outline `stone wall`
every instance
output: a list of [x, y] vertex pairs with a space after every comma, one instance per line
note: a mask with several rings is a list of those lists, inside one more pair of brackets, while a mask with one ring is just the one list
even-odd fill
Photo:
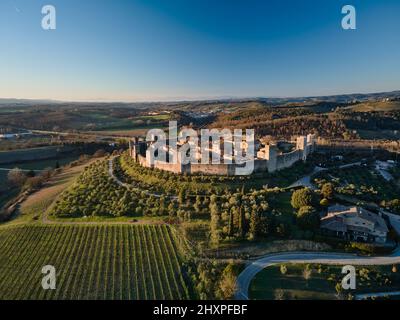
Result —
[[278, 171], [292, 166], [292, 165], [298, 161], [302, 160], [303, 154], [303, 150], [294, 150], [294, 151], [287, 153], [282, 154], [277, 156], [276, 166], [276, 170]]
[[178, 174], [181, 173], [183, 173], [183, 165], [182, 165], [179, 163], [174, 164], [172, 163], [168, 163], [161, 161], [154, 160], [154, 168], [156, 168], [162, 170], [167, 171]]
[[190, 167], [190, 173], [195, 174], [199, 174], [218, 175], [233, 175], [234, 173], [234, 166], [236, 165], [224, 164], [204, 164], [198, 163], [200, 164], [191, 164]]
[[[314, 152], [315, 146], [314, 135], [297, 137], [296, 144], [296, 150], [286, 153], [279, 154], [278, 149], [276, 145], [268, 145], [263, 149], [257, 153], [258, 158], [254, 159], [254, 172], [273, 172], [288, 168], [298, 161], [302, 160], [306, 160], [308, 155]], [[238, 166], [240, 165], [232, 164], [208, 164], [194, 163], [186, 165], [182, 165], [179, 161], [175, 164], [167, 162], [155, 160], [152, 166], [141, 153], [145, 152], [149, 158], [149, 150], [138, 150], [137, 142], [133, 145], [130, 144], [130, 151], [131, 157], [135, 159], [139, 164], [145, 167], [152, 167], [178, 174], [184, 173], [193, 174], [224, 175], [234, 175]]]

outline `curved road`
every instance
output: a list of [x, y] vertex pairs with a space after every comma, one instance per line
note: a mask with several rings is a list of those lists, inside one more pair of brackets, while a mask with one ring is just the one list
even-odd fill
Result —
[[331, 253], [320, 253], [298, 252], [283, 253], [268, 255], [252, 262], [240, 274], [237, 279], [237, 291], [234, 297], [238, 300], [249, 300], [248, 293], [250, 283], [257, 273], [269, 266], [282, 263], [307, 263], [320, 264], [343, 265], [391, 265], [400, 263], [400, 250], [398, 249], [391, 256], [371, 257], [361, 257], [353, 254]]

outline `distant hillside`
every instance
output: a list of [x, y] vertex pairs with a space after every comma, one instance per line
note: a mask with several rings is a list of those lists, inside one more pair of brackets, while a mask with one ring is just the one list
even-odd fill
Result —
[[362, 103], [349, 107], [346, 108], [346, 110], [350, 110], [356, 112], [373, 112], [396, 111], [400, 111], [400, 100], [398, 101], [382, 101], [368, 102]]
[[400, 91], [372, 93], [357, 93], [337, 95], [323, 96], [293, 97], [266, 97], [230, 98], [223, 98], [196, 100], [181, 100], [166, 102], [134, 102], [130, 103], [116, 102], [81, 102], [65, 101], [47, 100], [11, 99], [4, 99], [0, 98], [0, 107], [3, 105], [13, 106], [11, 105], [28, 106], [40, 104], [49, 104], [72, 105], [79, 107], [84, 106], [101, 106], [106, 107], [112, 105], [122, 107], [127, 107], [139, 109], [148, 109], [161, 108], [185, 110], [194, 108], [198, 111], [205, 111], [216, 108], [226, 110], [238, 104], [255, 103], [259, 103], [266, 105], [305, 104], [315, 104], [320, 102], [341, 103], [376, 101], [387, 99], [400, 99]]
[[23, 99], [8, 99], [0, 98], [0, 107], [5, 106], [3, 105], [10, 106], [27, 106], [39, 104], [55, 104], [60, 102], [53, 100], [43, 100]]

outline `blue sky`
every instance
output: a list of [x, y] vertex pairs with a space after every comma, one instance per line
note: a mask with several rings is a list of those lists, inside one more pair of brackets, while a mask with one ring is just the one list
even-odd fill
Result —
[[[124, 101], [195, 99], [220, 97], [297, 96], [400, 90], [400, 1], [396, 0], [263, 0], [84, 0], [0, 0], [0, 97], [71, 100]], [[53, 4], [57, 10], [57, 30], [44, 32], [41, 27], [41, 7], [47, 4]], [[353, 4], [357, 10], [357, 30], [342, 30], [341, 25], [341, 7], [346, 4]]]

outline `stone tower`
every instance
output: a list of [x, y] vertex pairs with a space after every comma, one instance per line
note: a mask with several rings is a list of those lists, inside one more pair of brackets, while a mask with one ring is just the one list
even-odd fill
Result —
[[296, 149], [300, 151], [301, 153], [301, 157], [303, 161], [306, 161], [307, 157], [307, 137], [305, 136], [301, 136], [297, 137], [296, 145]]
[[134, 159], [137, 163], [138, 159], [139, 149], [139, 144], [138, 139], [139, 138], [135, 137], [133, 139], [129, 141], [129, 153], [132, 159]]
[[264, 149], [265, 157], [265, 158], [268, 162], [267, 161], [268, 172], [274, 172], [278, 169], [277, 166], [278, 149], [276, 145], [270, 144], [268, 145], [266, 145]]
[[314, 152], [316, 148], [315, 135], [313, 134], [308, 134], [307, 137], [307, 148], [308, 154], [310, 154]]

